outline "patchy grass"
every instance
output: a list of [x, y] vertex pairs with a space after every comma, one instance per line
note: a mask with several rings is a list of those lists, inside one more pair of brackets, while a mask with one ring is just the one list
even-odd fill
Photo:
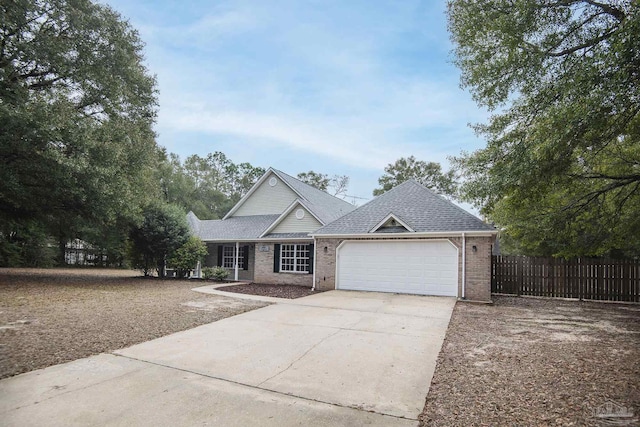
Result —
[[163, 280], [142, 277], [135, 271], [88, 269], [0, 269], [0, 378], [6, 377], [103, 352], [107, 352], [208, 323], [267, 305], [261, 303], [198, 293], [190, 290], [199, 284], [185, 280]]
[[635, 421], [628, 425], [640, 425], [640, 310], [640, 306], [524, 298], [496, 297], [494, 305], [477, 305], [457, 303], [420, 420], [420, 426], [491, 426], [495, 425], [544, 426], [599, 425], [592, 411], [610, 401], [634, 411]]

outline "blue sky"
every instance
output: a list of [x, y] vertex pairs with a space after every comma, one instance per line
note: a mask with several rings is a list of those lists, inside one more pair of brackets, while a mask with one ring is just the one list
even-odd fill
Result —
[[190, 155], [221, 151], [236, 163], [249, 162], [257, 166], [274, 167], [292, 175], [309, 170], [330, 174], [345, 174], [351, 177], [348, 194], [369, 199], [385, 166], [401, 157], [412, 155], [421, 160], [439, 162], [448, 167], [447, 157], [485, 145], [466, 124], [485, 120], [487, 113], [477, 108], [468, 93], [459, 88], [459, 72], [451, 63], [451, 44], [446, 32], [445, 1], [284, 1], [240, 0], [222, 1], [104, 0], [137, 28], [145, 44], [146, 63], [158, 79], [160, 107], [156, 128], [159, 144], [184, 158]]

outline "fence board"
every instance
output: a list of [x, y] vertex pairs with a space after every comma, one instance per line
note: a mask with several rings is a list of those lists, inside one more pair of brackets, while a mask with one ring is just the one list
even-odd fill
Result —
[[611, 259], [577, 258], [567, 260], [541, 257], [507, 256], [492, 256], [492, 275], [491, 284], [493, 293], [519, 295], [571, 298], [583, 300], [596, 300], [640, 302], [640, 260], [628, 259], [615, 260]]

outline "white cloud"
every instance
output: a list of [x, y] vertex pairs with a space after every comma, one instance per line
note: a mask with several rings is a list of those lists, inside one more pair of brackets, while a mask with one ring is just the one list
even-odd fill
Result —
[[[280, 148], [284, 147], [314, 154], [358, 168], [379, 170], [402, 156], [412, 155], [427, 160], [446, 162], [446, 155], [457, 154], [464, 145], [476, 142], [466, 123], [483, 120], [485, 116], [458, 87], [456, 73], [432, 72], [430, 61], [445, 61], [440, 57], [428, 57], [432, 43], [449, 43], [424, 30], [409, 3], [390, 2], [386, 7], [394, 13], [380, 16], [381, 2], [371, 6], [380, 10], [342, 10], [351, 7], [349, 2], [323, 3], [322, 7], [295, 2], [268, 8], [261, 3], [248, 0], [220, 3], [180, 25], [146, 24], [142, 32], [147, 42], [150, 68], [159, 75], [161, 101], [158, 128], [177, 135], [194, 132], [212, 136], [230, 136]], [[405, 59], [399, 52], [408, 45], [413, 49], [410, 68], [397, 62]]]

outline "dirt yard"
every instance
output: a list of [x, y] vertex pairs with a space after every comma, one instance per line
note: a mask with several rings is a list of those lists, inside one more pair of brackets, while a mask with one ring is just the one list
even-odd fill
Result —
[[[640, 425], [640, 306], [507, 297], [495, 297], [495, 305], [477, 305], [462, 303], [456, 305], [421, 418], [420, 426], [539, 426]], [[611, 418], [619, 424], [602, 424], [607, 420], [593, 416], [602, 412], [618, 405], [634, 416]]]
[[46, 270], [22, 269], [0, 269], [0, 378], [6, 377], [103, 352], [107, 352], [218, 320], [266, 305], [261, 303], [198, 293], [190, 290], [202, 284], [181, 280], [161, 280], [142, 277], [135, 271], [72, 269]]

